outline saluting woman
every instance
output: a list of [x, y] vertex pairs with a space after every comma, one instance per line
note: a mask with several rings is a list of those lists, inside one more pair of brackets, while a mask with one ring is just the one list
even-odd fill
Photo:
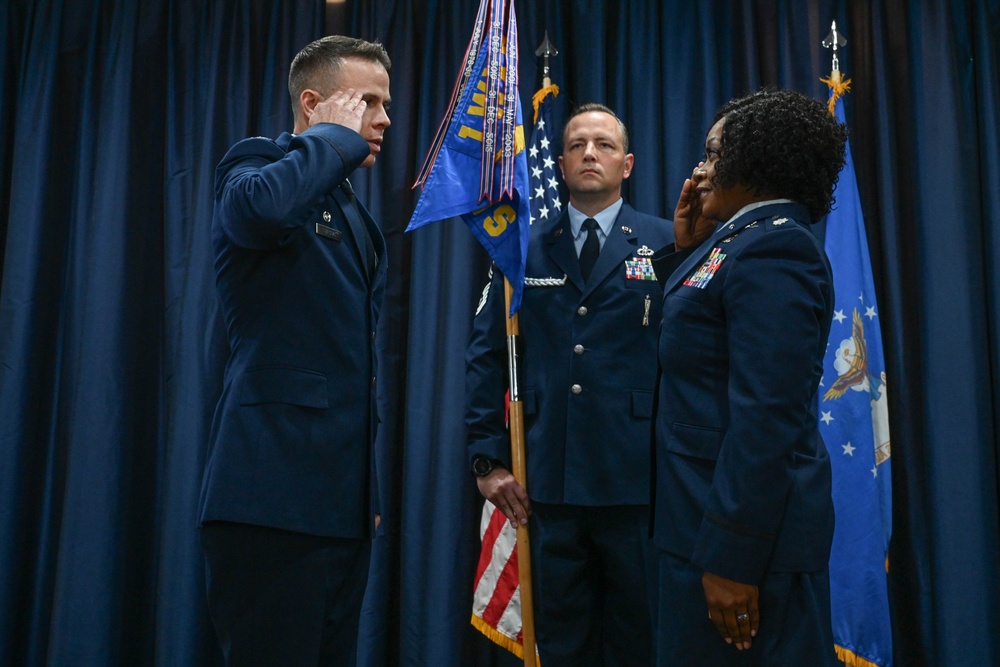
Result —
[[706, 138], [704, 159], [684, 183], [674, 215], [675, 252], [655, 259], [658, 275], [667, 276], [658, 353], [661, 373], [654, 433], [654, 541], [659, 550], [658, 666], [682, 665], [837, 665], [831, 627], [828, 564], [834, 523], [829, 456], [817, 428], [817, 393], [834, 301], [832, 275], [823, 248], [810, 227], [831, 209], [834, 186], [844, 162], [846, 132], [822, 103], [794, 92], [771, 90], [730, 101], [719, 112]]

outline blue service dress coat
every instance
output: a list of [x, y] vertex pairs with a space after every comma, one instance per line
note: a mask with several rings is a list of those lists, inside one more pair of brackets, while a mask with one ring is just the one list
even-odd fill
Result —
[[[216, 169], [215, 212], [212, 229], [217, 287], [231, 351], [211, 432], [200, 506], [200, 521], [225, 520], [332, 537], [367, 538], [372, 535], [377, 495], [374, 443], [377, 420], [375, 393], [376, 362], [375, 335], [386, 275], [385, 242], [368, 212], [339, 187], [370, 153], [367, 143], [359, 134], [339, 125], [322, 123], [294, 136], [285, 133], [276, 140], [255, 137], [235, 144]], [[376, 260], [372, 267], [365, 245], [369, 242]]]
[[801, 205], [783, 200], [744, 211], [720, 227], [665, 280], [663, 319], [659, 342], [660, 377], [655, 432], [654, 540], [657, 547], [693, 563], [697, 568], [757, 586], [768, 572], [813, 572], [827, 569], [834, 523], [829, 456], [817, 429], [817, 393], [834, 301], [831, 271], [823, 249], [808, 226], [808, 211]]
[[[649, 445], [656, 371], [656, 346], [663, 291], [652, 270], [651, 255], [673, 242], [671, 224], [623, 205], [586, 284], [583, 279], [567, 213], [531, 226], [523, 303], [519, 312], [521, 389], [525, 418], [527, 486], [532, 501], [589, 506], [646, 505], [649, 501]], [[504, 394], [508, 385], [503, 278], [495, 271], [475, 317], [467, 353], [467, 421], [470, 457], [484, 455], [510, 464], [510, 442], [505, 423]]]

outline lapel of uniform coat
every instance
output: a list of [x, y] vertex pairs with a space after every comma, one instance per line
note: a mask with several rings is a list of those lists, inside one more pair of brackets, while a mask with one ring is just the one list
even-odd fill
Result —
[[357, 208], [362, 220], [368, 231], [373, 243], [373, 247], [377, 261], [378, 266], [381, 267], [385, 256], [386, 248], [384, 236], [374, 219], [363, 204], [355, 196], [355, 201]]
[[751, 210], [723, 224], [718, 225], [713, 234], [700, 245], [671, 275], [664, 286], [664, 293], [670, 292], [685, 280], [695, 269], [701, 265], [714, 246], [718, 244], [725, 238], [738, 233], [748, 225], [755, 221], [774, 216], [784, 216], [800, 219], [809, 214], [802, 205], [792, 202], [785, 202], [759, 207]]
[[374, 275], [373, 267], [368, 267], [367, 255], [365, 244], [364, 231], [361, 227], [365, 224], [361, 219], [358, 208], [354, 203], [349, 201], [347, 196], [339, 186], [333, 189], [333, 198], [341, 210], [350, 232], [366, 281], [370, 281], [370, 276]]
[[557, 217], [551, 228], [544, 233], [545, 245], [546, 252], [549, 258], [582, 293], [584, 289], [584, 283], [569, 221], [568, 213], [564, 211], [561, 215]]
[[[360, 227], [368, 222], [362, 218], [372, 219], [363, 210], [355, 195], [353, 206], [339, 186], [334, 188], [332, 198], [341, 210], [349, 231], [347, 235], [351, 237], [361, 265], [363, 273], [367, 282], [371, 282], [369, 276], [375, 273], [368, 270], [367, 261], [367, 254], [364, 247], [364, 232]], [[373, 244], [373, 250], [378, 261], [384, 253], [384, 247], [380, 232], [373, 234], [371, 228], [374, 224], [374, 220], [368, 228]], [[274, 141], [280, 148], [287, 153], [289, 144], [293, 137], [290, 133], [284, 132]], [[375, 240], [377, 235], [379, 241]]]

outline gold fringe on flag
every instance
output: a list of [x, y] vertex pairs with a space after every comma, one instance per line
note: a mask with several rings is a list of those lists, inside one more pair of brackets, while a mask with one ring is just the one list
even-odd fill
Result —
[[559, 89], [557, 85], [553, 84], [540, 89], [533, 95], [532, 102], [534, 111], [533, 124], [537, 122], [540, 105], [546, 96], [550, 93], [555, 97], [557, 97], [559, 93]]
[[[494, 643], [512, 653], [522, 660], [524, 656], [523, 647], [521, 644], [500, 632], [478, 616], [473, 614], [471, 620], [472, 625]], [[536, 664], [541, 667], [541, 662], [537, 655], [537, 648], [536, 650]]]
[[831, 89], [833, 94], [828, 98], [828, 108], [831, 114], [835, 114], [835, 105], [837, 100], [845, 93], [850, 92], [850, 87], [851, 79], [843, 79], [840, 70], [833, 70], [829, 78], [821, 78], [820, 81], [827, 84]]
[[835, 645], [835, 649], [839, 660], [849, 667], [880, 667], [878, 664], [856, 655], [855, 653], [838, 645]]

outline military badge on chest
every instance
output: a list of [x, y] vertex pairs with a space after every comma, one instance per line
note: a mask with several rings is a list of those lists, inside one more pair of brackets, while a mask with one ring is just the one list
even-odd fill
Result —
[[654, 252], [644, 245], [636, 251], [637, 256], [625, 261], [626, 279], [631, 280], [656, 281], [657, 280], [650, 257]]
[[727, 255], [722, 252], [722, 247], [715, 247], [700, 268], [692, 274], [684, 281], [683, 285], [700, 289], [704, 289], [713, 278], [725, 259]]

